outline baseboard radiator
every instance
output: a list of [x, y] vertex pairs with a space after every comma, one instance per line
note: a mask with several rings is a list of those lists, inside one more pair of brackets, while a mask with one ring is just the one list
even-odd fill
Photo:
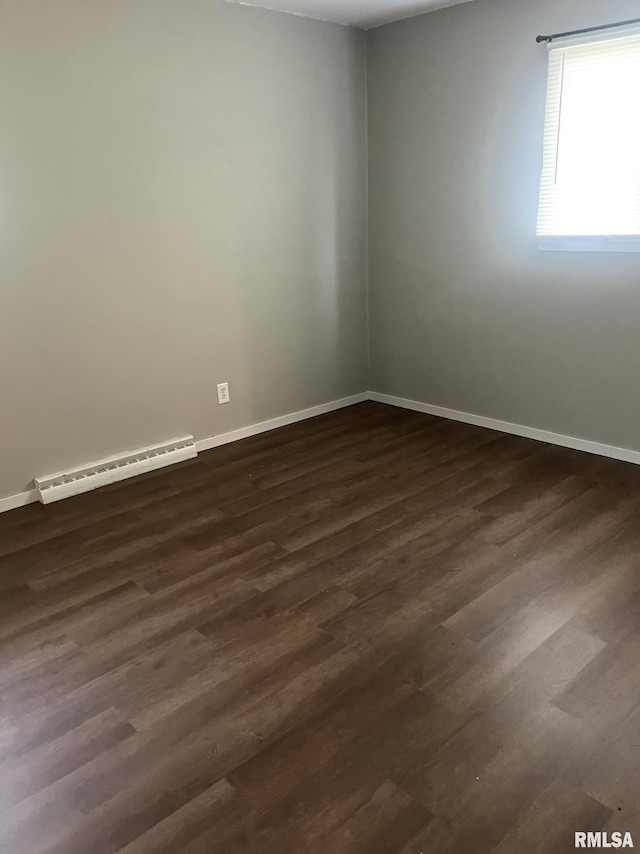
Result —
[[35, 478], [34, 483], [40, 503], [48, 504], [61, 499], [84, 493], [109, 484], [168, 466], [197, 456], [197, 449], [192, 435], [183, 438], [128, 452], [122, 455], [100, 460], [75, 469], [41, 478]]

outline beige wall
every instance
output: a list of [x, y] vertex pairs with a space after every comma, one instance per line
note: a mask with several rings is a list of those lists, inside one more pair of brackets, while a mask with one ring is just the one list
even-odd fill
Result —
[[371, 386], [377, 391], [625, 447], [640, 449], [640, 255], [538, 252], [534, 244], [543, 126], [547, 63], [546, 49], [534, 42], [537, 34], [590, 26], [639, 16], [637, 0], [478, 0], [371, 31], [368, 35], [369, 81]]
[[[367, 389], [365, 34], [355, 30], [212, 0], [0, 0], [0, 498], [27, 489], [32, 477], [187, 432], [203, 438]], [[216, 382], [230, 382], [232, 403], [219, 408], [215, 400]]]

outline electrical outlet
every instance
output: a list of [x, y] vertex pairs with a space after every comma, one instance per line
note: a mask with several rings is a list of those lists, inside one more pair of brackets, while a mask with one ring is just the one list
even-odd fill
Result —
[[225, 404], [230, 402], [229, 386], [228, 382], [217, 384], [218, 404]]

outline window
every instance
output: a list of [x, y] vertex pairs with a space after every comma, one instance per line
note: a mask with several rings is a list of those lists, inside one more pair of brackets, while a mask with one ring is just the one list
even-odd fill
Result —
[[592, 35], [588, 39], [555, 41], [550, 44], [547, 107], [537, 232], [539, 247], [547, 249], [575, 249], [603, 251], [640, 251], [640, 28]]

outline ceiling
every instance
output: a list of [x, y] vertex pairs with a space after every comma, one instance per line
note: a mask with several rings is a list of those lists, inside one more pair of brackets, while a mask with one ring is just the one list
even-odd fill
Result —
[[294, 14], [306, 17], [359, 27], [366, 29], [433, 10], [469, 1], [470, 0], [229, 0], [244, 5], [257, 6]]

